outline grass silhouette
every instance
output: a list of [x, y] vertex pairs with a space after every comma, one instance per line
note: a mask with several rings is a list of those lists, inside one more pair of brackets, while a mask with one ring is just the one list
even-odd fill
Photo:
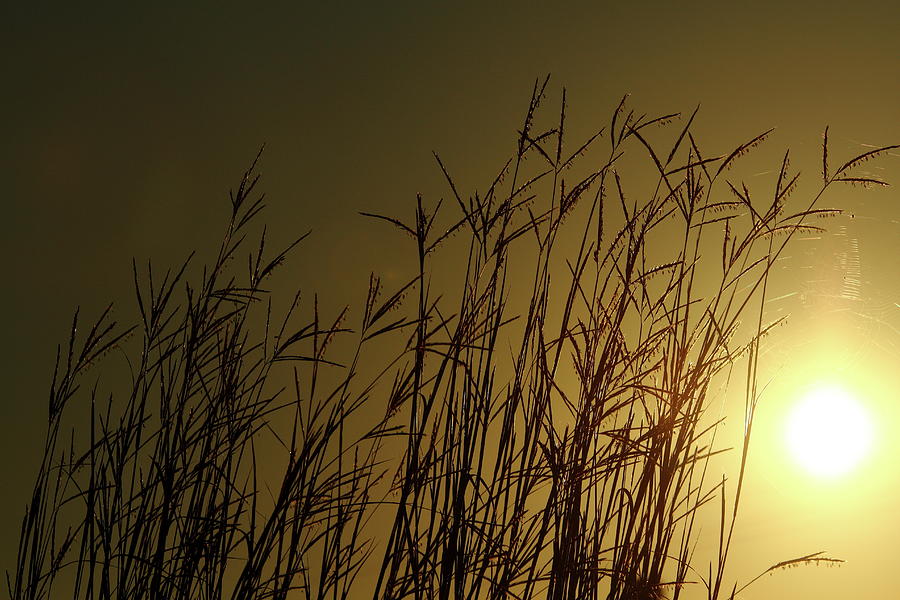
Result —
[[[548, 79], [536, 82], [512, 155], [483, 192], [465, 195], [439, 157], [456, 209], [432, 208], [419, 196], [412, 220], [369, 213], [409, 238], [418, 272], [392, 290], [373, 274], [364, 303], [323, 316], [317, 301], [297, 294], [281, 314], [265, 283], [302, 239], [272, 255], [263, 232], [248, 249], [262, 205], [255, 160], [232, 195], [229, 225], [214, 259], [200, 270], [190, 260], [163, 274], [134, 266], [138, 324], [121, 328], [109, 308], [85, 330], [77, 313], [53, 374], [43, 457], [22, 525], [17, 564], [7, 578], [10, 598], [357, 598], [676, 598], [701, 594], [710, 599], [731, 598], [744, 588], [727, 571], [759, 396], [758, 343], [779, 324], [764, 321], [763, 306], [773, 265], [796, 235], [819, 230], [812, 219], [837, 213], [818, 206], [825, 191], [837, 184], [885, 185], [854, 174], [854, 167], [897, 146], [878, 148], [830, 169], [826, 128], [819, 190], [796, 211], [788, 208], [798, 180], [785, 153], [771, 195], [760, 200], [729, 173], [742, 156], [766, 140], [768, 131], [721, 155], [703, 153], [691, 130], [697, 113], [648, 118], [620, 103], [607, 126], [572, 146], [566, 138], [566, 91], [551, 124], [539, 126]], [[722, 420], [714, 415], [728, 384], [744, 389], [744, 419], [738, 471], [723, 477], [712, 462], [725, 449], [716, 439]], [[701, 565], [694, 555], [704, 506], [719, 519], [715, 560]], [[127, 374], [105, 396], [96, 383], [87, 390], [88, 372], [106, 374], [113, 350], [126, 358]], [[628, 195], [627, 160], [641, 156], [653, 172], [647, 194]], [[769, 570], [837, 560], [812, 554], [776, 563]], [[669, 123], [681, 123], [673, 134], [657, 142]]]

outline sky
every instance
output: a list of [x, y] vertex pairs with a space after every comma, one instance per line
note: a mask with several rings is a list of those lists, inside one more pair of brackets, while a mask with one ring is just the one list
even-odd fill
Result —
[[[775, 126], [774, 145], [761, 151], [776, 166], [785, 147], [794, 148], [799, 165], [814, 179], [823, 128], [828, 125], [835, 155], [847, 156], [900, 140], [900, 4], [863, 0], [851, 4], [819, 2], [441, 3], [192, 3], [188, 6], [118, 4], [6, 3], [0, 16], [3, 133], [0, 148], [4, 184], [0, 247], [6, 278], [0, 314], [3, 393], [0, 397], [2, 495], [0, 499], [0, 566], [11, 569], [18, 527], [41, 446], [47, 394], [56, 344], [63, 341], [75, 306], [94, 316], [109, 300], [131, 301], [131, 259], [175, 262], [198, 243], [215, 241], [226, 217], [227, 194], [264, 143], [261, 171], [275, 243], [312, 229], [310, 247], [290, 263], [290, 275], [336, 302], [363, 294], [370, 269], [403, 269], [405, 259], [359, 211], [410, 215], [417, 191], [433, 199], [446, 193], [430, 152], [438, 151], [460, 180], [481, 184], [509, 152], [535, 78], [552, 73], [552, 86], [566, 86], [574, 130], [586, 131], [603, 122], [624, 92], [645, 113], [688, 111], [702, 104], [697, 127], [709, 146], [726, 147]], [[836, 376], [873, 400], [885, 428], [894, 420], [900, 349], [897, 258], [900, 247], [900, 187], [863, 194], [853, 189], [843, 199], [854, 216], [835, 220], [829, 243], [805, 252], [786, 281], [800, 281], [797, 325], [772, 354], [795, 362], [774, 387], [789, 395], [815, 374]], [[782, 408], [761, 416], [760, 466], [747, 484], [775, 502], [748, 506], [740, 568], [750, 574], [784, 558], [822, 549], [849, 561], [839, 569], [796, 570], [764, 579], [744, 597], [762, 598], [787, 592], [815, 598], [879, 597], [900, 592], [891, 564], [891, 540], [900, 535], [900, 452], [886, 442], [876, 448], [875, 458], [851, 477], [825, 485], [793, 472], [774, 457]], [[874, 174], [900, 185], [900, 157], [881, 160]], [[864, 283], [850, 292], [843, 283], [849, 272]]]

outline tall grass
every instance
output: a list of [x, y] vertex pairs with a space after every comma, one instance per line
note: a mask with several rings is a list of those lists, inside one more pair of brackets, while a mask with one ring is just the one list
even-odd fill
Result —
[[[298, 242], [271, 255], [262, 233], [251, 249], [246, 248], [263, 203], [254, 164], [231, 197], [231, 212], [223, 242], [202, 270], [190, 261], [163, 274], [134, 265], [138, 324], [122, 329], [107, 310], [85, 330], [76, 314], [67, 343], [60, 348], [50, 390], [46, 439], [36, 483], [23, 520], [17, 564], [7, 578], [10, 598], [415, 598], [734, 598], [742, 588], [728, 575], [758, 401], [760, 340], [774, 329], [763, 310], [773, 266], [795, 236], [818, 229], [811, 220], [837, 212], [818, 207], [824, 192], [837, 184], [884, 185], [854, 174], [854, 167], [897, 146], [878, 148], [830, 170], [825, 130], [821, 186], [798, 209], [790, 209], [798, 180], [785, 153], [773, 190], [759, 199], [729, 173], [742, 156], [766, 140], [768, 131], [720, 155], [702, 151], [692, 131], [696, 114], [648, 117], [629, 110], [623, 98], [608, 124], [586, 140], [567, 141], [565, 90], [551, 124], [540, 109], [549, 81], [536, 81], [511, 157], [482, 191], [467, 195], [438, 157], [455, 210], [417, 200], [411, 219], [370, 214], [406, 236], [417, 268], [407, 283], [389, 291], [372, 275], [364, 303], [323, 315], [316, 299], [297, 294], [281, 310], [265, 283]], [[729, 385], [743, 391], [743, 421], [735, 471], [721, 474], [721, 405]], [[109, 353], [124, 357], [128, 376], [105, 392], [88, 374], [111, 371]], [[711, 561], [696, 557], [700, 521], [718, 521]], [[626, 172], [635, 156], [645, 161], [653, 175], [638, 182], [650, 191], [630, 194]], [[836, 560], [813, 554], [776, 563], [771, 568]]]

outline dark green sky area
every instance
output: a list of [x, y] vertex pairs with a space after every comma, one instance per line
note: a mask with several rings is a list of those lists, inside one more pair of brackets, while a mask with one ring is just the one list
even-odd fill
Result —
[[[317, 287], [328, 298], [347, 301], [363, 292], [369, 270], [407, 267], [381, 228], [356, 215], [361, 210], [386, 213], [409, 212], [418, 190], [433, 199], [445, 193], [430, 153], [437, 149], [469, 190], [482, 185], [510, 152], [534, 79], [549, 72], [557, 86], [567, 86], [574, 130], [584, 132], [604, 122], [623, 93], [631, 92], [633, 106], [649, 113], [692, 110], [700, 101], [699, 130], [709, 146], [721, 150], [773, 126], [779, 129], [768, 154], [774, 167], [785, 147], [792, 146], [814, 180], [822, 128], [830, 124], [835, 153], [843, 157], [900, 139], [900, 2], [854, 2], [397, 3], [365, 2], [269, 4], [141, 3], [93, 4], [5, 3], [0, 20], [2, 79], [2, 238], [4, 279], [0, 325], [2, 499], [0, 503], [0, 567], [10, 568], [17, 530], [39, 451], [53, 356], [77, 304], [91, 317], [109, 300], [131, 302], [130, 259], [168, 261], [183, 257], [195, 244], [213, 244], [226, 218], [227, 194], [262, 143], [266, 145], [261, 171], [269, 200], [268, 219], [276, 242], [312, 228], [314, 237], [279, 276]], [[856, 231], [885, 285], [881, 301], [896, 304], [900, 197], [895, 188], [876, 192], [856, 208], [872, 227]], [[900, 160], [894, 155], [875, 173], [900, 185]]]

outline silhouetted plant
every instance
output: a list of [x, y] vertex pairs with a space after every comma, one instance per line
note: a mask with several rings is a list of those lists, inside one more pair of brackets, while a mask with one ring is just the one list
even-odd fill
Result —
[[[459, 213], [449, 216], [418, 198], [412, 220], [371, 214], [409, 236], [418, 267], [407, 283], [388, 293], [374, 275], [359, 315], [345, 308], [326, 318], [298, 293], [278, 320], [264, 283], [297, 243], [267, 259], [264, 230], [243, 274], [233, 265], [262, 206], [253, 164], [232, 196], [230, 221], [213, 262], [192, 277], [190, 261], [161, 277], [134, 267], [139, 324], [122, 330], [107, 309], [85, 335], [78, 332], [78, 312], [53, 374], [44, 456], [22, 526], [16, 570], [7, 581], [14, 600], [49, 598], [342, 598], [372, 593], [373, 598], [635, 598], [680, 597], [691, 582], [710, 599], [734, 597], [740, 589], [726, 578], [757, 405], [759, 341], [779, 323], [766, 323], [763, 308], [772, 267], [796, 233], [818, 230], [809, 219], [838, 212], [817, 207], [821, 195], [836, 183], [885, 185], [851, 173], [855, 166], [898, 146], [874, 149], [830, 171], [826, 128], [821, 189], [796, 212], [786, 208], [798, 181], [785, 154], [771, 195], [761, 202], [728, 174], [735, 161], [769, 137], [764, 132], [723, 155], [703, 153], [693, 135], [694, 111], [667, 143], [653, 141], [654, 131], [682, 117], [674, 114], [651, 118], [629, 111], [623, 98], [607, 126], [573, 148], [566, 142], [566, 90], [553, 125], [538, 127], [547, 80], [536, 83], [512, 156], [482, 193], [465, 194], [438, 158]], [[745, 395], [739, 469], [726, 480], [711, 462], [721, 421], [709, 414], [711, 405], [738, 376]], [[129, 380], [103, 399], [98, 386], [82, 391], [88, 368], [119, 348], [129, 365]], [[701, 509], [710, 502], [719, 524], [717, 557], [702, 566], [694, 556]], [[636, 151], [649, 161], [651, 192], [641, 200], [627, 196], [624, 155]], [[813, 554], [775, 564], [769, 569], [836, 560]], [[73, 421], [86, 400], [90, 430], [82, 433]], [[461, 267], [458, 280], [442, 267], [454, 261]]]

